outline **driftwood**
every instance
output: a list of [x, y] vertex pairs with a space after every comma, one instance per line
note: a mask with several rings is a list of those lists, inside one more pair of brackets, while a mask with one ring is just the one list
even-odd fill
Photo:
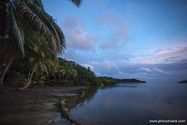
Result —
[[78, 93], [81, 94], [80, 97], [84, 97], [85, 93], [86, 92], [82, 91]]
[[[67, 120], [71, 122], [71, 125], [81, 125], [83, 124], [79, 124], [76, 120], [70, 119], [70, 115], [66, 112], [68, 112], [68, 108], [65, 107], [65, 103], [66, 99], [62, 98], [60, 103], [61, 113], [62, 111], [61, 116], [62, 117], [63, 117], [67, 119]], [[85, 95], [85, 92], [84, 93]]]

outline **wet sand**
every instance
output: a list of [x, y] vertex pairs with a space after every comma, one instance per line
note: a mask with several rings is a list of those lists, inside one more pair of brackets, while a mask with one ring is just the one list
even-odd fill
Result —
[[72, 96], [77, 95], [77, 93], [73, 91], [77, 90], [84, 89], [87, 87], [81, 86], [60, 87], [46, 87], [30, 88], [25, 91], [18, 91], [16, 87], [12, 87], [8, 86], [10, 87], [0, 87], [0, 125], [54, 125], [54, 120], [58, 118], [58, 113], [56, 112], [60, 112], [60, 110], [58, 106], [59, 105], [59, 101], [62, 97], [67, 96]]

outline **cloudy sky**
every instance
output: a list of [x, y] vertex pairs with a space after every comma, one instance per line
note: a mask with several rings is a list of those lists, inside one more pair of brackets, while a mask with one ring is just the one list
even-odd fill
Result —
[[85, 67], [89, 67], [94, 71], [97, 76], [107, 76], [117, 78], [134, 78], [147, 81], [148, 82], [176, 82], [187, 79], [187, 0], [84, 0], [79, 8], [78, 8], [71, 2], [67, 0], [42, 0], [45, 9], [55, 20], [56, 18], [58, 24], [62, 29], [66, 38], [66, 51], [61, 57], [78, 63]]

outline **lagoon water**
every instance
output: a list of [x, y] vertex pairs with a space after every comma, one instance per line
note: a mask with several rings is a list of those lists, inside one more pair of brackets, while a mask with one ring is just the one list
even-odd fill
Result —
[[[157, 123], [150, 123], [150, 120], [186, 120], [183, 124], [187, 124], [187, 84], [183, 83], [140, 83], [133, 83], [125, 84], [121, 83], [115, 86], [105, 87], [92, 87], [86, 90], [84, 90], [86, 93], [85, 97], [78, 99], [71, 103], [67, 104], [69, 110], [69, 114], [72, 119], [76, 120], [80, 123], [84, 125], [142, 125], [159, 124]], [[59, 118], [55, 119], [55, 124], [59, 124], [68, 125], [71, 123], [65, 119], [61, 118], [59, 112]]]

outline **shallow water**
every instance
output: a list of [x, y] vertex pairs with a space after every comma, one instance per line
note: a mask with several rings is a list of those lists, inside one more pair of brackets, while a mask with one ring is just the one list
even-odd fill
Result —
[[[68, 113], [72, 119], [76, 120], [80, 123], [86, 125], [142, 125], [146, 125], [150, 124], [149, 120], [185, 120], [186, 122], [182, 124], [187, 124], [187, 84], [167, 83], [162, 83], [158, 84], [154, 83], [134, 83], [124, 84], [120, 83], [120, 84], [114, 86], [108, 87], [92, 87], [89, 89], [85, 90], [86, 94], [85, 97], [77, 99], [75, 102], [67, 104], [68, 109], [70, 109]], [[60, 124], [69, 125], [70, 121], [69, 123], [66, 119], [61, 118], [59, 112], [59, 117], [55, 121], [56, 124]]]

